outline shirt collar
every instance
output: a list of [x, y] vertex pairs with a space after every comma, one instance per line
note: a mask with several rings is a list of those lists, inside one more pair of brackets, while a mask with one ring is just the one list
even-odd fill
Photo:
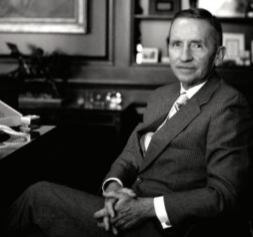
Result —
[[182, 83], [180, 83], [181, 87], [180, 92], [180, 94], [185, 93], [186, 93], [187, 97], [190, 99], [203, 87], [206, 82], [205, 80], [203, 83], [197, 85], [190, 88], [191, 89], [186, 90], [183, 88]]

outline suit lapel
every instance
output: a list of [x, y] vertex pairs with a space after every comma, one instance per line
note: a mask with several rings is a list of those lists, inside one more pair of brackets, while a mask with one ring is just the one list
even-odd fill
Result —
[[186, 105], [181, 108], [179, 112], [174, 115], [171, 119], [167, 121], [165, 125], [156, 133], [153, 136], [147, 151], [146, 152], [144, 161], [140, 168], [140, 172], [147, 168], [158, 156], [165, 148], [184, 128], [188, 126], [191, 122], [201, 111], [201, 106], [209, 101], [212, 95], [218, 87], [219, 83], [219, 79], [215, 73], [209, 80], [189, 101]]

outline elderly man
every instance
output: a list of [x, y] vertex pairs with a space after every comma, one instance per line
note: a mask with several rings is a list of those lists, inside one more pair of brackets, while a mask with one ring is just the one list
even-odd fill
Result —
[[168, 46], [171, 68], [179, 82], [167, 85], [154, 91], [149, 99], [142, 123], [137, 126], [130, 137], [124, 150], [112, 165], [103, 185], [103, 194], [104, 198], [50, 183], [38, 183], [28, 188], [12, 206], [4, 218], [4, 236], [95, 236], [144, 236], [170, 237], [193, 236], [211, 237], [224, 236], [249, 236], [249, 227], [244, 211], [244, 205], [248, 192], [250, 160], [248, 152], [252, 126], [252, 118], [248, 104], [242, 95], [223, 81], [215, 72], [215, 67], [221, 64], [226, 50], [222, 45], [222, 30], [219, 21], [207, 11], [202, 9], [189, 9], [177, 13], [171, 24], [168, 40]]

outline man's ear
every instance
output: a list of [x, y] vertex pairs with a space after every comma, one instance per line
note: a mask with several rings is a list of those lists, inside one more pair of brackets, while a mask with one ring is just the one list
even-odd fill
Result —
[[215, 66], [217, 66], [221, 65], [225, 56], [226, 50], [227, 49], [223, 46], [220, 46], [217, 50], [215, 60]]

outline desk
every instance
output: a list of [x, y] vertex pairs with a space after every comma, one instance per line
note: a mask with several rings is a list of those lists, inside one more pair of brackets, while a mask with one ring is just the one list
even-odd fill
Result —
[[0, 191], [1, 189], [0, 198], [0, 214], [30, 185], [38, 181], [43, 180], [47, 177], [44, 175], [46, 168], [48, 165], [47, 156], [52, 157], [48, 154], [51, 154], [55, 146], [55, 144], [51, 141], [54, 141], [57, 135], [56, 131], [55, 126], [41, 126], [31, 131], [31, 140], [19, 146], [15, 146], [5, 147], [0, 150]]
[[[28, 145], [32, 143], [37, 139], [42, 136], [43, 136], [54, 129], [55, 129], [55, 126], [40, 126], [33, 128], [29, 134], [28, 132], [29, 140], [26, 142], [25, 142], [15, 145], [5, 146], [1, 147], [1, 141], [0, 144], [0, 160], [4, 158], [9, 157], [12, 153], [16, 152], [23, 147]], [[4, 142], [8, 142], [8, 140], [7, 140]]]

